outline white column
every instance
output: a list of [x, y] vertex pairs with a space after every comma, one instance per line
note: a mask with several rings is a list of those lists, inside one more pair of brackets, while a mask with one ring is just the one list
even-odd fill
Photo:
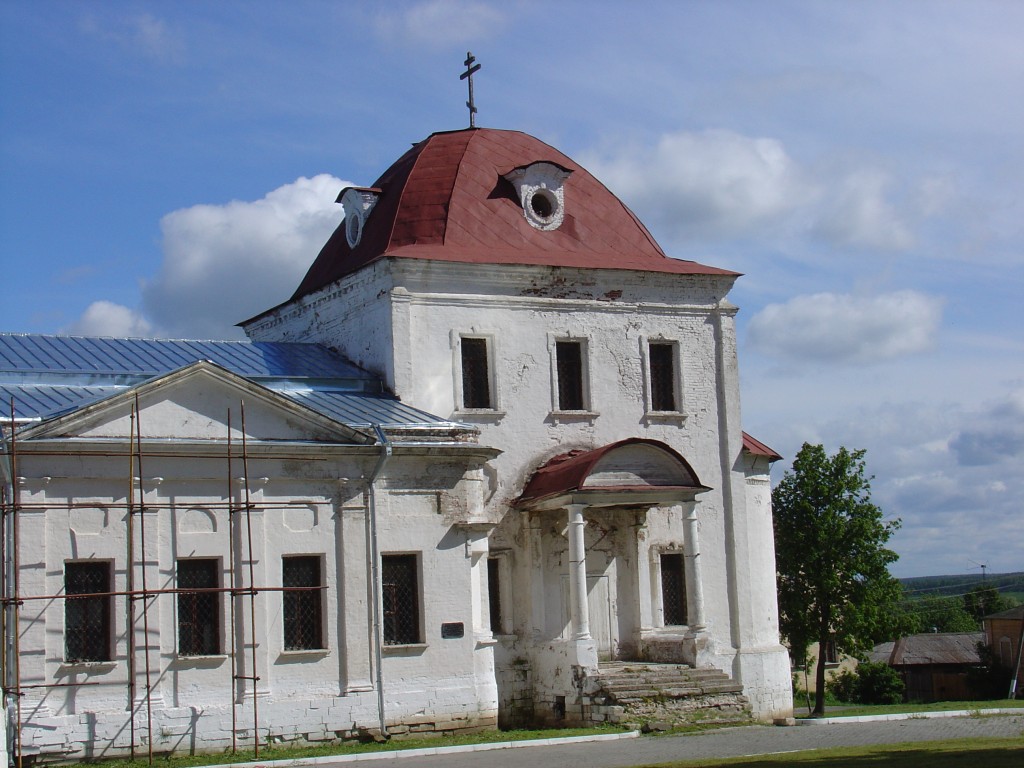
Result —
[[[644, 633], [656, 626], [654, 619], [656, 593], [660, 593], [660, 588], [655, 590], [654, 586], [660, 583], [660, 579], [655, 580], [656, 574], [652, 569], [651, 551], [646, 539], [645, 529], [641, 526], [636, 533], [636, 553], [640, 632]], [[660, 599], [656, 607], [660, 608]]]
[[337, 512], [336, 527], [337, 534], [336, 557], [338, 561], [339, 585], [339, 609], [342, 619], [339, 623], [337, 646], [341, 651], [342, 693], [373, 690], [372, 643], [373, 623], [371, 619], [373, 595], [370, 590], [368, 555], [369, 547], [366, 495], [361, 493], [348, 500], [342, 501]]
[[545, 555], [540, 513], [531, 512], [527, 521], [527, 542], [526, 551], [529, 558], [527, 572], [530, 576], [529, 586], [530, 590], [531, 634], [533, 642], [539, 643], [549, 639], [546, 617], [545, 575], [548, 565]]
[[691, 584], [688, 616], [687, 620], [691, 630], [700, 630], [705, 628], [705, 615], [702, 582], [702, 568], [700, 558], [700, 552], [697, 515], [695, 505], [691, 504], [686, 515], [686, 548], [688, 552], [690, 563], [690, 572], [687, 577]]
[[492, 638], [492, 629], [489, 625], [489, 594], [487, 578], [487, 556], [489, 547], [486, 531], [471, 528], [466, 531], [466, 553], [470, 561], [471, 614], [474, 638], [479, 641]]
[[574, 640], [591, 640], [589, 622], [589, 609], [587, 597], [587, 578], [584, 531], [586, 524], [582, 514], [586, 504], [571, 504], [566, 506], [568, 513], [568, 521], [570, 596], [573, 636]]

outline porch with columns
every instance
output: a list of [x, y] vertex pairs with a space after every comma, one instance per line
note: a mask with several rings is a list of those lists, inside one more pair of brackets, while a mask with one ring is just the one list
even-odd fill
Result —
[[[647, 515], [652, 508], [668, 509], [677, 524], [668, 547], [685, 557], [686, 623], [685, 630], [692, 638], [705, 628], [696, 495], [706, 490], [683, 457], [661, 442], [635, 439], [550, 460], [534, 474], [517, 504], [531, 516], [531, 563], [532, 634], [534, 642], [560, 646], [567, 663], [580, 672], [596, 672], [600, 660], [641, 658], [645, 636], [658, 633], [663, 627], [658, 556], [662, 549], [652, 548], [646, 534]], [[595, 598], [608, 601], [609, 617], [599, 616], [597, 637], [592, 624], [591, 603]], [[567, 596], [557, 583], [567, 578]], [[588, 554], [588, 522], [591, 528], [591, 550]], [[558, 535], [564, 525], [564, 539]]]

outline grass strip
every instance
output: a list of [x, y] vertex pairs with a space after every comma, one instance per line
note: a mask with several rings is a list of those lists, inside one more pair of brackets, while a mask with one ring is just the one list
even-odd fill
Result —
[[[260, 747], [258, 759], [252, 749], [240, 749], [235, 754], [223, 752], [194, 755], [154, 755], [153, 765], [162, 768], [180, 768], [250, 762], [347, 755], [428, 748], [435, 748], [514, 741], [536, 740], [621, 733], [627, 729], [611, 726], [597, 726], [589, 728], [496, 731], [491, 730], [474, 733], [447, 735], [426, 735], [421, 737], [397, 738], [385, 743], [327, 743], [315, 746], [296, 746], [281, 744]], [[137, 748], [137, 756], [135, 760], [121, 758], [97, 759], [89, 762], [99, 768], [142, 768], [148, 765], [148, 759], [144, 748]]]
[[1024, 763], [1024, 738], [970, 738], [953, 740], [836, 748], [759, 756], [674, 762], [643, 766], [637, 768], [710, 768], [721, 766], [732, 768], [770, 768], [781, 765], [791, 765], [803, 768], [962, 768], [967, 764], [992, 768], [1020, 768]]
[[[845, 706], [841, 709], [826, 710], [825, 717], [847, 717], [873, 715], [945, 711], [968, 711], [972, 712], [987, 709], [1024, 708], [1024, 700], [1017, 699], [1013, 700], [1004, 699], [985, 701], [952, 701], [882, 705], [857, 705]], [[804, 719], [810, 716], [804, 712], [800, 712], [798, 707], [796, 718]]]

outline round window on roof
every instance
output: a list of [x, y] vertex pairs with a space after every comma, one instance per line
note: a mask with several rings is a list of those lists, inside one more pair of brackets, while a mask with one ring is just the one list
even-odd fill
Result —
[[553, 215], [557, 201], [553, 200], [553, 196], [545, 190], [537, 190], [532, 196], [530, 200], [530, 204], [533, 211], [539, 218], [548, 219]]
[[529, 217], [542, 224], [546, 224], [552, 221], [559, 209], [559, 202], [557, 196], [552, 192], [546, 188], [539, 188], [531, 192], [528, 201], [528, 208], [527, 212]]
[[353, 212], [347, 217], [346, 226], [346, 238], [350, 248], [354, 248], [359, 242], [361, 237], [362, 223], [362, 219], [358, 214]]

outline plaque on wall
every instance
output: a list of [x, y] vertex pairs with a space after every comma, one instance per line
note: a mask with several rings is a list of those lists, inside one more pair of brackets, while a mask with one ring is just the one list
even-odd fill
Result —
[[461, 622], [455, 622], [453, 623], [442, 623], [441, 628], [441, 635], [442, 639], [451, 639], [464, 637], [464, 624]]

